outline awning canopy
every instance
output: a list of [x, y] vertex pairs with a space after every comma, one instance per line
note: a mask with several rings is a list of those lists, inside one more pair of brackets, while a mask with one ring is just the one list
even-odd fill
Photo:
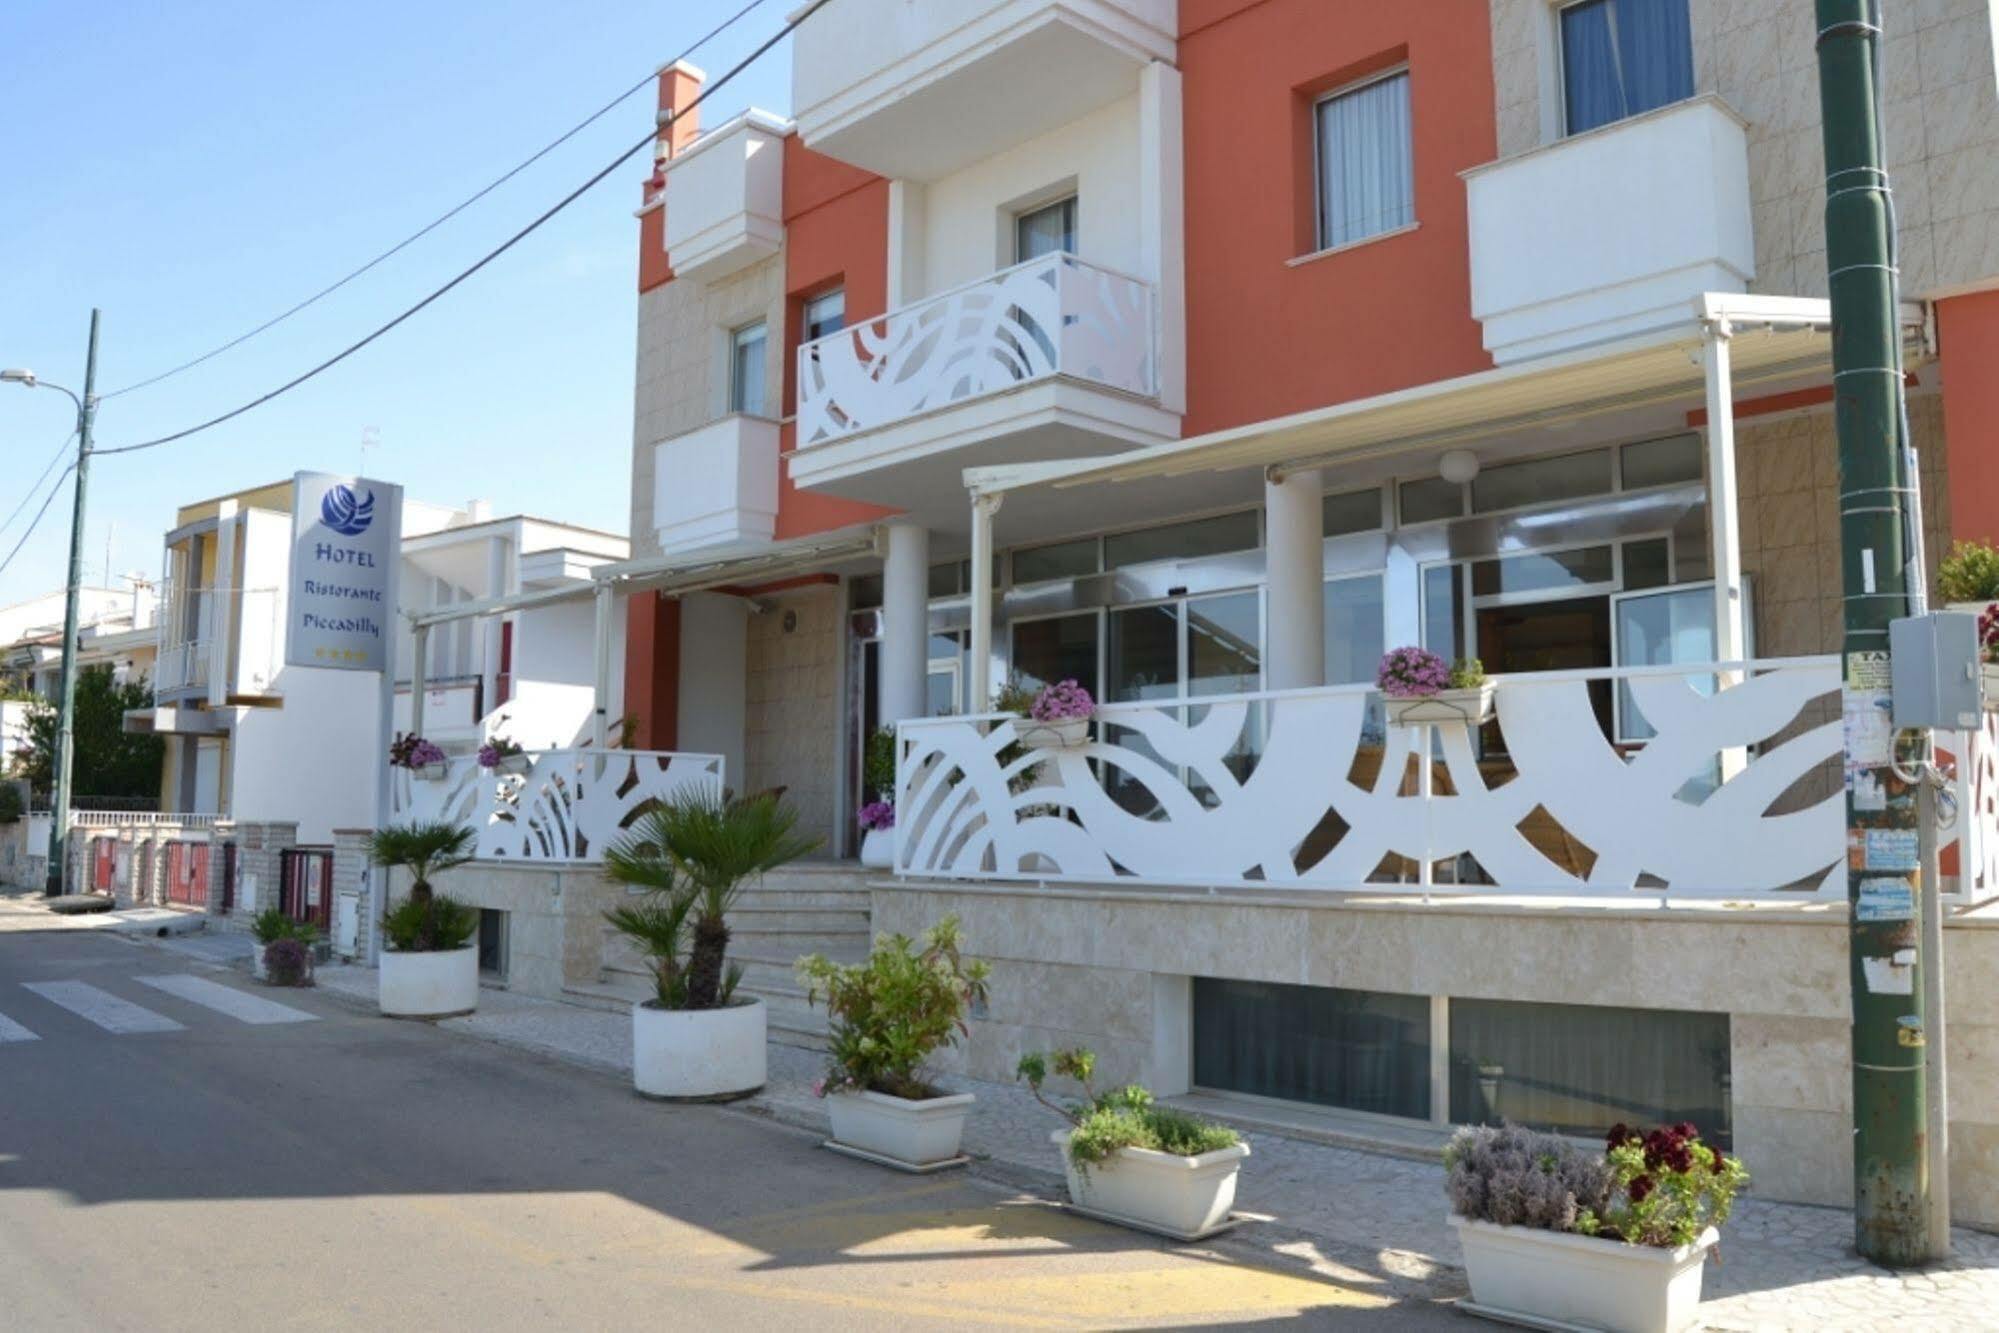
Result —
[[[1740, 389], [1820, 373], [1831, 365], [1830, 303], [1817, 299], [1710, 293], [1696, 301], [1683, 330], [1612, 342], [1194, 437], [1108, 456], [964, 470], [965, 485], [976, 494], [995, 495], [1039, 487], [1061, 488], [1251, 468], [1285, 471], [1442, 447], [1646, 405], [1699, 396], [1703, 392], [1702, 345], [1712, 329], [1727, 328], [1735, 387]], [[1926, 351], [1921, 307], [1904, 306], [1905, 338], [1919, 356]]]
[[536, 607], [591, 598], [607, 588], [619, 595], [648, 591], [674, 596], [824, 570], [829, 565], [879, 555], [876, 525], [872, 524], [783, 541], [739, 544], [597, 565], [589, 583], [453, 604], [406, 614], [413, 628], [427, 628], [464, 619], [504, 614]]

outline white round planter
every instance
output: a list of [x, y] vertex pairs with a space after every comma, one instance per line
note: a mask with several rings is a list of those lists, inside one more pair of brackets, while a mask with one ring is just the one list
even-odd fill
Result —
[[767, 1009], [760, 997], [722, 1008], [701, 1010], [667, 1010], [648, 1000], [634, 1005], [632, 1013], [634, 1087], [641, 1095], [670, 1100], [703, 1101], [730, 1100], [750, 1095], [760, 1089], [767, 1080]]
[[1241, 1161], [1250, 1154], [1246, 1142], [1190, 1158], [1140, 1148], [1124, 1148], [1102, 1162], [1080, 1169], [1066, 1151], [1070, 1130], [1058, 1130], [1051, 1137], [1063, 1159], [1071, 1202], [1082, 1210], [1107, 1219], [1180, 1238], [1198, 1238], [1225, 1224], [1233, 1207]]
[[1031, 748], [1050, 748], [1065, 749], [1079, 747], [1088, 743], [1091, 719], [1087, 717], [1075, 717], [1046, 722], [1024, 719], [1017, 727], [1017, 734], [1021, 743]]
[[270, 979], [264, 953], [267, 946], [265, 942], [256, 941], [253, 935], [253, 979], [266, 982]]
[[378, 977], [380, 1011], [390, 1017], [433, 1018], [465, 1014], [476, 1010], [479, 988], [477, 947], [469, 946], [453, 950], [420, 952], [383, 950]]
[[869, 829], [864, 832], [860, 849], [859, 858], [862, 866], [874, 868], [891, 868], [894, 861], [894, 831], [890, 829]]
[[959, 1160], [964, 1125], [976, 1098], [971, 1094], [956, 1094], [921, 1100], [910, 1100], [869, 1091], [828, 1094], [826, 1099], [834, 1143], [914, 1170]]
[[1692, 1325], [1697, 1316], [1705, 1254], [1719, 1239], [1711, 1227], [1692, 1245], [1672, 1250], [1539, 1229], [1499, 1225], [1452, 1216], [1448, 1220], [1457, 1231], [1477, 1312], [1541, 1321], [1541, 1326], [1562, 1325], [1601, 1329], [1608, 1333], [1675, 1333]]

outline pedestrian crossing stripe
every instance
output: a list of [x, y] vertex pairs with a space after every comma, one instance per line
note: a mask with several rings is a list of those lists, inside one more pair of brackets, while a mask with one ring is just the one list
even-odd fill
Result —
[[64, 981], [23, 983], [24, 988], [112, 1033], [127, 1034], [184, 1030], [184, 1025], [84, 982], [65, 979]]
[[38, 1034], [0, 1014], [0, 1043], [7, 1043], [39, 1040]]
[[260, 1025], [314, 1021], [317, 1015], [190, 974], [133, 977], [142, 984], [249, 1024]]

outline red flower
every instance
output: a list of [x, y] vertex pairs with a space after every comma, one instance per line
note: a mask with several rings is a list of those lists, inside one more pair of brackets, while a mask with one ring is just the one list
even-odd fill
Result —
[[1619, 1122], [1611, 1127], [1606, 1136], [1606, 1149], [1613, 1149], [1623, 1146], [1636, 1136], [1633, 1130], [1623, 1122]]
[[1641, 1202], [1654, 1189], [1654, 1183], [1649, 1176], [1641, 1174], [1633, 1179], [1628, 1186], [1628, 1193], [1630, 1198], [1634, 1203]]

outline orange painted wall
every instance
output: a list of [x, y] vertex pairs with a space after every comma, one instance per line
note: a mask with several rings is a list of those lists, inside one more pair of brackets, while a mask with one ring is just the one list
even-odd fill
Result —
[[[689, 105], [699, 93], [700, 82], [678, 65], [662, 70], [657, 81], [657, 111], [681, 111], [656, 137], [656, 141], [667, 141], [674, 153], [681, 151], [698, 136], [700, 109], [698, 105]], [[654, 208], [640, 215], [639, 290], [644, 292], [672, 279], [663, 240], [664, 208]], [[641, 204], [650, 203], [664, 187], [664, 173], [655, 161], [654, 170], [643, 187]]]
[[637, 718], [634, 748], [668, 750], [675, 747], [677, 737], [681, 610], [679, 601], [648, 591], [633, 594], [628, 600], [625, 664], [625, 712]]
[[[799, 342], [804, 300], [829, 290], [844, 287], [846, 320], [850, 325], [885, 314], [887, 294], [888, 181], [805, 148], [794, 134], [784, 142], [784, 192], [786, 295], [783, 414], [794, 415], [797, 393], [795, 350]], [[781, 473], [775, 537], [782, 540], [880, 518], [895, 511], [864, 503], [795, 489], [786, 467]], [[781, 429], [780, 452], [788, 454], [795, 446], [795, 426], [788, 420]]]
[[[1473, 372], [1492, 365], [1469, 311], [1469, 255], [1464, 184], [1457, 173], [1495, 157], [1494, 95], [1487, 0], [1328, 4], [1321, 0], [1182, 0], [1179, 63], [1183, 74], [1189, 409], [1182, 429], [1190, 435]], [[1285, 261], [1313, 251], [1315, 201], [1312, 106], [1318, 95], [1405, 61], [1410, 66], [1416, 229], [1293, 266]]]
[[1949, 500], [1950, 537], [1954, 540], [1999, 541], [1999, 409], [1999, 292], [1983, 292], [1935, 302], [1941, 369]]

